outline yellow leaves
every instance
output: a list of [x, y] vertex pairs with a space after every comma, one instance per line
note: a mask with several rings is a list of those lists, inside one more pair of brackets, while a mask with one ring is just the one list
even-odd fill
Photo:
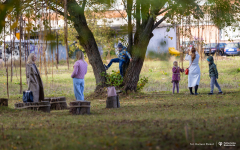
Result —
[[0, 4], [0, 10], [3, 10], [5, 6], [2, 4]]
[[16, 149], [18, 148], [14, 146], [13, 145], [13, 149], [17, 150]]
[[7, 19], [10, 20], [11, 20], [11, 15], [9, 15], [11, 14], [7, 15]]
[[9, 7], [8, 11], [9, 9], [9, 12], [11, 12], [13, 11], [13, 7]]
[[167, 37], [170, 38], [172, 40], [174, 38], [169, 36]]

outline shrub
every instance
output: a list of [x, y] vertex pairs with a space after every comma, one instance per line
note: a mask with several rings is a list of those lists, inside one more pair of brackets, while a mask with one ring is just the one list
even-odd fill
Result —
[[240, 72], [240, 68], [239, 69], [238, 67], [237, 72]]
[[137, 91], [138, 91], [142, 90], [144, 86], [148, 83], [148, 77], [142, 77], [144, 78], [140, 78], [140, 80], [138, 82], [137, 87]]
[[105, 74], [104, 72], [102, 73], [101, 74], [101, 75], [106, 77], [107, 81], [106, 82], [107, 86], [115, 86], [116, 88], [120, 88], [120, 87], [123, 82], [123, 80], [120, 74], [120, 71], [116, 72], [117, 71], [112, 71], [112, 72], [110, 75], [109, 73]]
[[[120, 71], [117, 71], [117, 72], [113, 70], [112, 73], [107, 73], [105, 74], [104, 72], [100, 74], [103, 76], [105, 76], [107, 81], [106, 82], [107, 86], [113, 86], [120, 89], [123, 88], [123, 79], [120, 74]], [[138, 82], [137, 87], [137, 91], [138, 91], [142, 90], [144, 86], [148, 83], [148, 77], [142, 77], [144, 78], [140, 78], [140, 80]]]

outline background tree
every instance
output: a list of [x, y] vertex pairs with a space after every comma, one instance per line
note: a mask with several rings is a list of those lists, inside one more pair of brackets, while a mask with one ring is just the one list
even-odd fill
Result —
[[[90, 29], [93, 34], [97, 44], [98, 44], [99, 50], [100, 48], [103, 52], [103, 54], [102, 58], [105, 59], [106, 56], [114, 53], [115, 55], [115, 51], [114, 44], [120, 40], [116, 37], [117, 35], [115, 30], [110, 28], [109, 25], [112, 23], [103, 18], [105, 17], [105, 10], [99, 11], [99, 10], [94, 12], [94, 14], [91, 13], [93, 13], [92, 11], [88, 9], [85, 14], [87, 19], [88, 25]], [[72, 22], [69, 21], [70, 28], [68, 28], [68, 34], [69, 54], [70, 58], [76, 49], [79, 49], [85, 51], [83, 47], [81, 46], [79, 42], [75, 41], [78, 40], [75, 38], [79, 35], [78, 34], [76, 30], [73, 26]], [[64, 31], [65, 30], [61, 29], [59, 31], [59, 42], [60, 40], [62, 44], [65, 45], [64, 36]], [[99, 18], [102, 18], [102, 21], [105, 23], [101, 25], [98, 25], [98, 24]]]

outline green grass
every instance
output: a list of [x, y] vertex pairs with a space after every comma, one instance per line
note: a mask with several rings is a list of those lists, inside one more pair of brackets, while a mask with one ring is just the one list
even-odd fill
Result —
[[[187, 89], [187, 76], [183, 74], [180, 86], [180, 94], [171, 95], [171, 72], [173, 57], [168, 62], [164, 61], [153, 61], [148, 60], [144, 64], [141, 75], [149, 77], [149, 82], [141, 93], [134, 93], [127, 96], [123, 95], [120, 96], [121, 108], [115, 109], [106, 109], [105, 96], [92, 98], [87, 96], [89, 101], [91, 101], [91, 115], [71, 116], [68, 110], [58, 111], [53, 111], [49, 114], [47, 113], [23, 110], [17, 110], [13, 109], [15, 103], [21, 100], [21, 94], [19, 94], [19, 84], [13, 84], [19, 82], [14, 73], [13, 83], [10, 83], [10, 92], [9, 107], [0, 107], [0, 150], [16, 149], [20, 150], [31, 149], [51, 150], [68, 149], [117, 149], [121, 150], [134, 149], [195, 149], [220, 149], [220, 146], [191, 146], [190, 143], [202, 143], [233, 142], [237, 143], [236, 147], [232, 147], [232, 149], [240, 149], [239, 141], [240, 137], [240, 98], [239, 85], [240, 77], [238, 71], [240, 58], [235, 57], [230, 57], [224, 60], [218, 60], [217, 63], [219, 74], [219, 82], [225, 94], [209, 96], [206, 94], [209, 90], [209, 82], [207, 62], [203, 60], [201, 69], [202, 73], [200, 87], [200, 96], [189, 96]], [[59, 70], [54, 69], [54, 79], [52, 83], [51, 74], [48, 74], [48, 80], [43, 76], [46, 97], [55, 96], [66, 96], [68, 103], [74, 100], [74, 94], [72, 88], [72, 81], [70, 77], [72, 70], [72, 63], [69, 71], [65, 66], [60, 66]], [[90, 64], [86, 78], [86, 96], [94, 91], [95, 81]], [[1, 97], [6, 97], [6, 77], [3, 67], [0, 72], [0, 91]], [[112, 69], [117, 70], [119, 65], [113, 64]], [[187, 62], [184, 63], [185, 69], [188, 65]], [[22, 81], [26, 82], [24, 76]], [[26, 89], [26, 84], [23, 88]]]

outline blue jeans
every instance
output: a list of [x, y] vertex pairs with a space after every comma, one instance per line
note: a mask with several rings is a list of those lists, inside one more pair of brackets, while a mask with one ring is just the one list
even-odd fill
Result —
[[210, 85], [211, 89], [210, 93], [213, 93], [214, 87], [214, 85], [218, 88], [219, 92], [222, 92], [220, 87], [217, 81], [215, 76], [213, 77], [211, 77], [211, 81]]
[[76, 100], [84, 100], [84, 79], [73, 78], [73, 81], [74, 93]]
[[113, 63], [119, 62], [119, 66], [120, 74], [123, 78], [123, 65], [125, 62], [125, 60], [117, 58], [113, 58], [115, 59], [111, 59], [110, 63], [106, 66], [108, 66], [108, 69], [112, 64]]

